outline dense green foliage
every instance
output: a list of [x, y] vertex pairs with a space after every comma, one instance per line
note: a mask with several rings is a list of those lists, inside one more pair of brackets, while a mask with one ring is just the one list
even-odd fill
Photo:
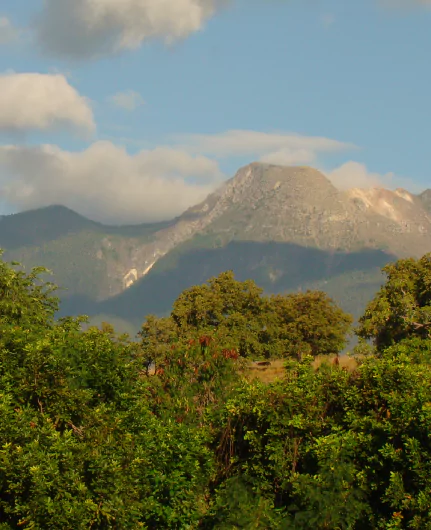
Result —
[[152, 410], [156, 398], [153, 391], [159, 386], [149, 384], [143, 373], [140, 355], [136, 345], [113, 335], [109, 327], [102, 331], [94, 328], [82, 333], [79, 319], [65, 319], [57, 323], [52, 322], [56, 301], [51, 301], [43, 288], [34, 286], [38, 274], [23, 276], [2, 264], [2, 290], [0, 352], [0, 404], [1, 412], [0, 439], [0, 522], [3, 528], [136, 528], [141, 527], [182, 528], [185, 519], [191, 523], [201, 516], [207, 478], [211, 468], [205, 432], [173, 420], [156, 416]]
[[[253, 282], [237, 282], [229, 272], [180, 295], [168, 319], [147, 318], [139, 343], [117, 335], [109, 324], [83, 330], [83, 318], [54, 319], [58, 301], [53, 296], [53, 286], [41, 280], [42, 269], [26, 274], [0, 261], [0, 529], [126, 529], [133, 528], [200, 529], [340, 529], [363, 530], [404, 528], [431, 530], [431, 339], [412, 324], [401, 332], [395, 325], [385, 330], [389, 348], [378, 342], [378, 350], [364, 357], [353, 372], [345, 370], [335, 363], [312, 367], [313, 354], [336, 351], [350, 320], [321, 292], [300, 293], [292, 296], [265, 297]], [[402, 261], [392, 270], [385, 287], [373, 302], [377, 308], [383, 292], [391, 300], [402, 300], [391, 294], [399, 284], [394, 271], [403, 270], [401, 285], [409, 285], [417, 305], [407, 304], [417, 322], [426, 325], [427, 256], [417, 262]], [[286, 358], [285, 377], [269, 385], [247, 379], [247, 354], [272, 343]], [[149, 375], [148, 357], [157, 359], [155, 375]], [[376, 338], [370, 331], [359, 329], [362, 336]], [[361, 324], [373, 315], [368, 311]]]
[[376, 296], [368, 305], [364, 314], [361, 318], [358, 333], [360, 337], [373, 340], [378, 350], [382, 350], [411, 336], [417, 336], [424, 339], [431, 338], [431, 254], [427, 254], [417, 260], [412, 258], [400, 260], [394, 264], [387, 265], [383, 270], [387, 276], [387, 280]]
[[345, 345], [352, 319], [334, 304], [332, 300], [323, 292], [309, 292], [266, 297], [263, 292], [251, 279], [243, 282], [235, 280], [233, 273], [229, 271], [210, 279], [207, 283], [185, 290], [174, 303], [170, 317], [158, 319], [153, 315], [148, 316], [141, 332], [143, 349], [148, 353], [148, 357], [155, 360], [171, 343], [180, 342], [184, 343], [204, 334], [216, 335], [218, 341], [226, 347], [236, 349], [241, 356], [257, 358], [279, 358], [310, 353], [314, 356], [340, 352]]
[[[256, 516], [263, 506], [265, 518], [272, 521], [270, 528], [320, 529], [355, 528], [431, 528], [431, 379], [427, 365], [413, 363], [403, 350], [390, 350], [381, 359], [373, 358], [364, 362], [358, 371], [352, 374], [333, 367], [323, 366], [316, 374], [307, 362], [296, 365], [285, 380], [270, 386], [245, 384], [227, 404], [220, 425], [217, 450], [221, 480], [221, 496], [232, 479], [241, 480], [243, 494], [251, 495], [249, 502], [236, 507], [236, 517]], [[216, 501], [214, 518], [220, 520], [226, 516], [226, 506]]]

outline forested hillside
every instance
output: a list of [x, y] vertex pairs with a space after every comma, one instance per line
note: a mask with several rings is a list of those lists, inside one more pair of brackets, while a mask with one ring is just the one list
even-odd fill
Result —
[[[83, 330], [84, 317], [56, 318], [58, 307], [54, 285], [45, 282], [43, 269], [29, 273], [0, 260], [0, 529], [124, 529], [137, 528], [196, 529], [353, 529], [431, 529], [431, 254], [418, 259], [404, 259], [384, 268], [386, 281], [366, 309], [355, 332], [361, 340], [351, 369], [342, 368], [337, 357], [352, 329], [352, 318], [321, 290], [268, 296], [251, 280], [239, 281], [228, 271], [181, 292], [167, 317], [148, 316], [143, 322], [138, 343], [117, 334], [109, 323]], [[279, 379], [267, 385], [249, 376], [251, 361], [284, 359], [284, 370]]]

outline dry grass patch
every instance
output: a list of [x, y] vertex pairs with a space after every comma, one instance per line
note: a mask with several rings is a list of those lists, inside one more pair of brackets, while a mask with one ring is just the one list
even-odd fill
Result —
[[[354, 371], [357, 367], [357, 363], [355, 359], [346, 355], [338, 356], [338, 361], [340, 368], [344, 368], [350, 371]], [[330, 364], [335, 364], [336, 355], [331, 355], [329, 356], [319, 356], [314, 360], [313, 365], [315, 369], [319, 368], [323, 363]]]
[[254, 363], [250, 364], [247, 371], [247, 376], [252, 380], [258, 379], [260, 381], [265, 383], [269, 383], [274, 381], [283, 377], [285, 372], [284, 363], [284, 359], [278, 359], [270, 362], [272, 363], [268, 366], [259, 366]]
[[[283, 377], [285, 373], [284, 363], [285, 359], [272, 360], [269, 366], [260, 366], [255, 363], [250, 363], [247, 369], [246, 375], [251, 380], [258, 380], [265, 383], [270, 383]], [[357, 363], [355, 359], [346, 355], [338, 357], [339, 367], [347, 369], [348, 371], [352, 371], [357, 367]], [[336, 356], [334, 354], [330, 356], [320, 356], [315, 359], [312, 366], [317, 370], [323, 363], [334, 364]]]

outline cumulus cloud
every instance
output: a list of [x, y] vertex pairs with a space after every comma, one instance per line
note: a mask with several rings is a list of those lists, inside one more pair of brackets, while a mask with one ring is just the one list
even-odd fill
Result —
[[7, 17], [3, 16], [0, 16], [0, 45], [9, 43], [18, 39], [19, 32], [18, 31]]
[[65, 76], [57, 74], [23, 73], [8, 73], [0, 75], [0, 131], [7, 131], [47, 130], [59, 127], [70, 127], [89, 134], [95, 130], [95, 125], [92, 110], [87, 99], [81, 96], [68, 82]]
[[382, 187], [388, 189], [394, 189], [399, 187], [408, 189], [411, 192], [419, 192], [420, 190], [414, 182], [407, 178], [400, 177], [391, 172], [385, 174], [381, 174], [374, 172], [370, 172], [365, 165], [354, 161], [350, 161], [331, 171], [323, 171], [326, 175], [337, 188], [344, 190], [354, 188], [361, 188]]
[[139, 106], [143, 105], [145, 103], [143, 98], [138, 92], [131, 90], [125, 90], [127, 91], [120, 92], [108, 97], [108, 102], [116, 106], [129, 111], [133, 111]]
[[218, 157], [247, 156], [264, 162], [284, 165], [307, 164], [314, 162], [319, 154], [328, 153], [334, 153], [354, 149], [354, 145], [323, 137], [304, 136], [291, 133], [269, 133], [246, 130], [231, 130], [220, 134], [208, 135], [188, 135], [177, 138], [181, 146], [192, 152], [200, 152], [207, 155], [214, 155]]
[[202, 29], [206, 22], [226, 0], [72, 0], [45, 0], [43, 9], [36, 22], [36, 33], [39, 41], [46, 50], [54, 54], [74, 58], [86, 58], [138, 47], [146, 40], [160, 38], [169, 43], [187, 36]]
[[54, 204], [62, 204], [92, 219], [109, 223], [135, 223], [168, 219], [181, 213], [190, 206], [202, 200], [220, 183], [222, 176], [217, 163], [202, 156], [193, 156], [183, 151], [167, 147], [141, 151], [133, 156], [108, 141], [94, 143], [83, 152], [68, 152], [50, 144], [38, 147], [0, 146], [0, 197], [10, 205], [22, 210]]

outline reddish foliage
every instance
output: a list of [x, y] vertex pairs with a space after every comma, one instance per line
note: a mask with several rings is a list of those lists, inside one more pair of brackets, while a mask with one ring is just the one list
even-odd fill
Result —
[[202, 347], [208, 347], [211, 341], [211, 337], [207, 336], [201, 336], [199, 339], [199, 341]]
[[239, 356], [238, 352], [234, 349], [224, 349], [222, 352], [223, 355], [225, 359], [230, 359], [237, 360]]

